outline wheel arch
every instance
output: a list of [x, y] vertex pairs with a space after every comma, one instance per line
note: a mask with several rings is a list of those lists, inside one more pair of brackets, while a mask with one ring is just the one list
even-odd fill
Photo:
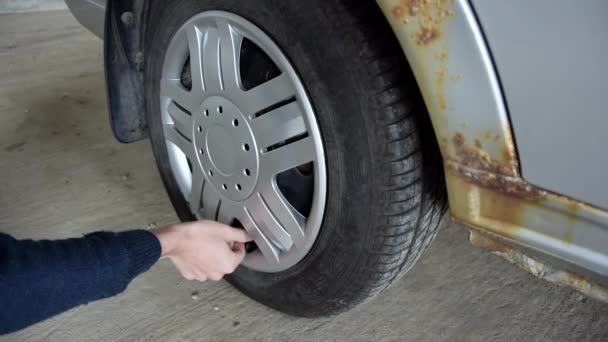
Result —
[[472, 9], [467, 0], [376, 0], [402, 47], [405, 55], [414, 74], [433, 124], [434, 131], [444, 160], [458, 163], [474, 169], [479, 169], [510, 176], [519, 176], [515, 146], [499, 81], [483, 37]]

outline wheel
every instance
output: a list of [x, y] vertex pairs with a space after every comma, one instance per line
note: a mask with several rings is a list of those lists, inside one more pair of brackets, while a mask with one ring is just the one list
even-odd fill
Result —
[[183, 0], [152, 3], [146, 31], [145, 91], [150, 138], [163, 182], [181, 220], [214, 219], [246, 229], [254, 239], [242, 264], [228, 280], [245, 294], [280, 311], [303, 316], [318, 316], [339, 313], [374, 296], [409, 269], [432, 239], [446, 210], [442, 170], [435, 141], [427, 132], [429, 125], [413, 78], [388, 26], [373, 2], [358, 3], [335, 0], [294, 1]]

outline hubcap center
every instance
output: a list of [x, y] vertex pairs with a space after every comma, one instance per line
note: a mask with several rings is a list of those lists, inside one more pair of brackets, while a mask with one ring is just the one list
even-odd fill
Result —
[[211, 96], [203, 102], [199, 111], [193, 113], [193, 140], [198, 162], [191, 167], [201, 167], [206, 180], [205, 184], [210, 184], [217, 193], [233, 201], [242, 201], [248, 198], [256, 187], [259, 170], [259, 157], [256, 147], [256, 141], [247, 117], [243, 114], [235, 104], [222, 96]]
[[240, 140], [233, 136], [233, 132], [228, 128], [218, 124], [215, 124], [207, 130], [205, 144], [209, 154], [209, 158], [214, 167], [224, 175], [231, 176], [235, 173], [236, 160], [239, 156], [237, 154], [237, 147], [234, 142]]

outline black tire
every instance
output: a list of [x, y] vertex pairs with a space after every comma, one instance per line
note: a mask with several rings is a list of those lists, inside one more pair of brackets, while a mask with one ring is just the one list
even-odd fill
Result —
[[235, 13], [251, 21], [271, 36], [289, 58], [301, 77], [313, 102], [325, 147], [328, 179], [328, 197], [320, 234], [310, 253], [296, 266], [278, 273], [262, 273], [241, 267], [227, 279], [245, 294], [271, 307], [290, 314], [312, 317], [340, 313], [376, 295], [409, 269], [433, 239], [447, 208], [441, 160], [417, 86], [394, 36], [374, 1], [313, 0], [309, 1], [285, 0], [244, 1], [240, 0], [177, 0], [152, 3], [146, 36], [145, 92], [151, 141], [162, 178], [176, 211], [182, 220], [193, 220], [192, 216], [171, 172], [161, 127], [159, 103], [159, 81], [165, 51], [174, 33], [191, 16], [207, 10], [222, 10]]

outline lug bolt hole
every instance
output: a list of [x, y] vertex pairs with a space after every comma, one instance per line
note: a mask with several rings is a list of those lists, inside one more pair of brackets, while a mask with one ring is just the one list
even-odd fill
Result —
[[200, 126], [198, 126], [197, 129], [198, 132], [202, 132], [202, 127]]
[[225, 192], [227, 189], [227, 188], [226, 184], [222, 184], [222, 188]]
[[240, 126], [239, 125], [239, 121], [236, 119], [233, 120], [233, 125], [236, 127]]
[[244, 145], [243, 143], [243, 148], [245, 151], [249, 151], [250, 149], [250, 148], [249, 144], [245, 143]]
[[235, 186], [238, 191], [241, 191], [242, 189], [241, 185], [240, 184], [236, 184], [236, 186]]
[[204, 115], [207, 116], [209, 116], [209, 110], [207, 109], [204, 110]]
[[223, 107], [221, 106], [219, 106], [217, 110], [220, 114], [223, 113]]
[[245, 169], [244, 172], [244, 173], [246, 176], [250, 176], [251, 174], [250, 170], [249, 169]]
[[210, 177], [211, 176], [213, 176], [213, 172], [211, 169], [209, 172]]
[[204, 153], [203, 149], [199, 149], [199, 152], [202, 156]]

